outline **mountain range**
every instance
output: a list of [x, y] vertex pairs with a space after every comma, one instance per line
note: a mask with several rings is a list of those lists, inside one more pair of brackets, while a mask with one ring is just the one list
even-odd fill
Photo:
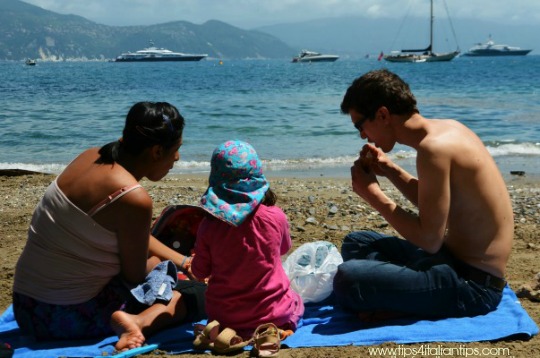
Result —
[[[177, 21], [145, 26], [109, 26], [96, 23], [79, 16], [58, 14], [18, 0], [0, 0], [0, 60], [20, 60], [26, 58], [38, 58], [46, 60], [83, 59], [111, 60], [123, 52], [134, 51], [147, 47], [150, 41], [154, 41], [156, 46], [180, 52], [208, 54], [210, 58], [230, 59], [285, 58], [289, 59], [303, 49], [339, 54], [341, 58], [355, 58], [385, 53], [407, 47], [420, 48], [426, 47], [429, 42], [429, 18], [394, 19], [388, 18], [375, 19], [354, 17], [328, 18], [296, 23], [280, 24], [245, 30], [217, 20], [211, 20], [199, 25], [184, 21]], [[485, 42], [491, 34], [495, 42], [533, 49], [532, 55], [539, 51], [538, 26], [524, 25], [507, 25], [477, 20], [452, 20], [437, 15], [434, 27], [434, 52], [441, 52], [459, 49], [463, 52], [476, 43]]]
[[26, 58], [38, 58], [46, 60], [85, 59], [112, 59], [124, 52], [138, 50], [148, 46], [150, 41], [154, 41], [156, 46], [187, 53], [203, 53], [215, 58], [282, 58], [291, 56], [297, 51], [272, 35], [254, 30], [243, 30], [220, 21], [212, 20], [200, 25], [184, 21], [178, 21], [148, 26], [108, 26], [95, 23], [79, 16], [58, 14], [17, 0], [1, 0], [0, 5], [0, 60], [20, 60]]

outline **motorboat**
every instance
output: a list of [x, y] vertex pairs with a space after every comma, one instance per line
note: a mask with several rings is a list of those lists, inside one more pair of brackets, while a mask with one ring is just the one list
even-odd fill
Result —
[[503, 44], [495, 44], [490, 35], [488, 41], [484, 43], [477, 43], [474, 47], [470, 48], [468, 52], [464, 53], [464, 56], [523, 56], [528, 54], [533, 49], [522, 49], [519, 47], [510, 46]]
[[115, 62], [149, 62], [172, 61], [199, 61], [207, 57], [207, 54], [190, 54], [170, 51], [169, 49], [155, 47], [153, 42], [151, 41], [149, 47], [135, 52], [131, 52], [123, 53], [115, 59]]
[[292, 62], [309, 62], [307, 63], [316, 62], [333, 62], [340, 58], [339, 57], [338, 55], [324, 54], [319, 53], [314, 51], [302, 50], [298, 56], [293, 57]]
[[30, 59], [26, 59], [25, 64], [29, 66], [35, 66], [36, 64], [36, 60]]
[[433, 35], [434, 17], [433, 0], [431, 0], [430, 13], [430, 27], [429, 36], [430, 42], [427, 48], [419, 49], [404, 49], [400, 51], [393, 51], [389, 54], [382, 57], [389, 62], [397, 62], [401, 63], [406, 62], [411, 63], [434, 62], [450, 61], [460, 54], [459, 49], [451, 52], [441, 53], [437, 53], [433, 51]]

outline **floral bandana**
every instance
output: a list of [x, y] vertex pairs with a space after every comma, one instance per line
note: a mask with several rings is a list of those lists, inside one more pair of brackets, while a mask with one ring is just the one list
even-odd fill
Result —
[[268, 183], [262, 171], [262, 164], [254, 148], [248, 143], [236, 140], [231, 140], [220, 145], [214, 150], [211, 161], [211, 170], [209, 180], [209, 187], [201, 199], [200, 204], [207, 212], [224, 221], [238, 227], [259, 205], [269, 187]]

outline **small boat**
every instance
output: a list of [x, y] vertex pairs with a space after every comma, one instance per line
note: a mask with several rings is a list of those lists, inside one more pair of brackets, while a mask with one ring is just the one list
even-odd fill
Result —
[[115, 59], [115, 62], [150, 62], [173, 61], [199, 61], [208, 56], [207, 54], [189, 54], [177, 52], [173, 52], [167, 49], [154, 47], [154, 42], [150, 41], [150, 46], [142, 50], [139, 50], [135, 52], [131, 52], [123, 53]]
[[470, 48], [468, 52], [464, 53], [464, 56], [524, 56], [533, 50], [531, 49], [522, 49], [519, 47], [510, 46], [503, 44], [495, 44], [492, 40], [490, 34], [488, 41], [483, 44], [478, 42], [474, 47]]
[[317, 52], [305, 50], [302, 50], [298, 56], [293, 57], [292, 62], [306, 62], [310, 63], [313, 62], [333, 62], [340, 58], [339, 57], [338, 55], [322, 54]]
[[406, 62], [410, 63], [429, 62], [435, 62], [450, 61], [459, 55], [460, 51], [458, 50], [452, 52], [440, 53], [433, 52], [433, 27], [434, 19], [433, 0], [431, 0], [430, 3], [430, 41], [429, 46], [423, 49], [406, 49], [399, 51], [392, 51], [390, 54], [383, 57], [386, 61], [393, 62]]
[[36, 60], [30, 59], [26, 59], [25, 64], [29, 66], [35, 66], [36, 64]]

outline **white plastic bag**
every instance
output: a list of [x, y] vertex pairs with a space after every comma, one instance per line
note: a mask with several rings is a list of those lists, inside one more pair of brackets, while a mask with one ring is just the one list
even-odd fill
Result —
[[333, 279], [336, 273], [338, 265], [344, 262], [336, 246], [329, 242], [323, 241], [315, 241], [317, 242], [307, 243], [302, 245], [289, 255], [283, 264], [284, 269], [291, 283], [291, 287], [300, 295], [305, 303], [312, 302], [319, 302], [329, 297], [333, 289]]

